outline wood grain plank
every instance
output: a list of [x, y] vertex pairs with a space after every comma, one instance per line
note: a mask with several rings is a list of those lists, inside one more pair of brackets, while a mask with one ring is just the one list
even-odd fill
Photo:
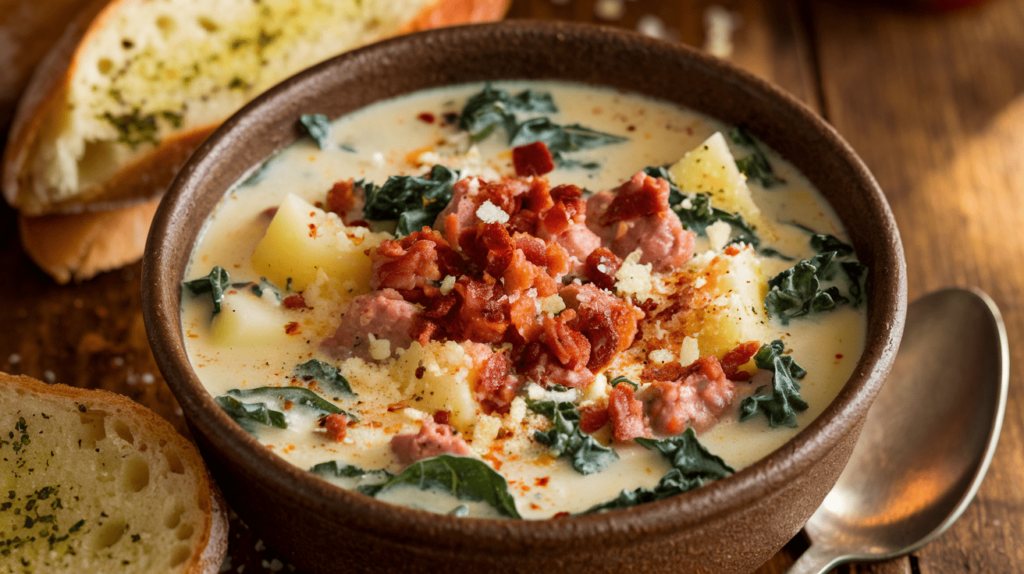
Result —
[[[949, 285], [977, 285], [989, 292], [1002, 308], [1011, 344], [1011, 364], [1024, 362], [1024, 349], [1018, 343], [1024, 335], [1024, 314], [1019, 295], [1024, 285], [1024, 234], [1024, 173], [1019, 166], [1024, 147], [1024, 57], [1024, 5], [1018, 2], [989, 2], [979, 7], [945, 15], [919, 14], [857, 4], [820, 2], [811, 5], [814, 25], [819, 31], [819, 51], [826, 115], [866, 161], [886, 192], [902, 233], [912, 297]], [[1012, 371], [1009, 402], [1000, 446], [979, 496], [950, 531], [915, 555], [920, 572], [1016, 572], [1024, 569], [1024, 487], [1019, 470], [1024, 464], [1024, 384], [1019, 371]]]
[[699, 48], [705, 46], [706, 34], [705, 12], [714, 5], [732, 14], [737, 26], [732, 36], [733, 50], [728, 60], [782, 87], [817, 111], [820, 107], [817, 96], [817, 88], [808, 39], [804, 31], [796, 1], [746, 0], [691, 0], [680, 2], [669, 0], [651, 0], [643, 2], [621, 1], [622, 13], [616, 19], [598, 16], [600, 0], [581, 0], [558, 4], [549, 0], [515, 0], [509, 13], [510, 18], [556, 19], [603, 24], [637, 31], [641, 20], [654, 18], [663, 24], [666, 38]]

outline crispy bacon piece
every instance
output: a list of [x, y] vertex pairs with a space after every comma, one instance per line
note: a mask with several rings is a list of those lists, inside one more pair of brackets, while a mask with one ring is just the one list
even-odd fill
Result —
[[515, 245], [504, 226], [499, 223], [481, 223], [462, 231], [458, 242], [461, 249], [469, 260], [494, 277], [500, 277], [512, 261]]
[[567, 309], [557, 316], [544, 316], [543, 329], [540, 339], [563, 366], [571, 370], [577, 370], [582, 366], [586, 366], [590, 358], [591, 344], [584, 335], [567, 325], [576, 318], [576, 312], [571, 309]]
[[335, 213], [344, 220], [347, 213], [355, 207], [356, 203], [354, 180], [350, 179], [336, 182], [328, 192], [326, 198], [326, 210]]
[[639, 218], [668, 210], [669, 184], [664, 179], [651, 177], [641, 171], [636, 174], [616, 190], [614, 198], [599, 218], [598, 223], [603, 227], [615, 222]]
[[571, 225], [583, 223], [586, 212], [586, 203], [582, 198], [582, 189], [573, 185], [560, 185], [550, 191], [551, 205], [548, 209], [538, 212], [540, 216], [540, 223], [538, 227], [538, 235], [543, 239], [557, 236], [567, 230]]
[[534, 236], [516, 232], [513, 236], [516, 248], [522, 251], [527, 261], [537, 266], [546, 268], [549, 275], [554, 278], [559, 278], [570, 270], [569, 255], [564, 247], [554, 242], [546, 243], [542, 240]]
[[659, 433], [670, 435], [680, 434], [688, 427], [693, 427], [696, 432], [701, 432], [716, 424], [720, 415], [730, 406], [735, 396], [735, 384], [727, 379], [718, 360], [713, 355], [699, 359], [689, 366], [682, 368], [682, 379], [671, 382], [658, 381], [652, 384], [650, 388], [651, 397], [649, 405], [649, 414], [652, 426]]
[[750, 373], [743, 371], [739, 371], [739, 367], [748, 363], [760, 348], [760, 344], [756, 341], [750, 341], [741, 344], [727, 353], [721, 360], [721, 366], [726, 378], [735, 381], [744, 381], [750, 379]]
[[606, 248], [600, 247], [593, 251], [587, 257], [585, 264], [586, 275], [594, 284], [603, 289], [613, 291], [616, 284], [615, 274], [622, 265], [622, 260]]
[[517, 365], [519, 373], [527, 380], [536, 381], [546, 387], [556, 384], [572, 388], [584, 388], [594, 380], [594, 373], [584, 366], [580, 366], [575, 370], [564, 367], [544, 343], [538, 340], [527, 344], [521, 354]]
[[407, 300], [416, 301], [420, 299], [420, 295], [409, 292], [417, 290], [427, 297], [436, 296], [437, 288], [434, 284], [448, 275], [462, 275], [465, 265], [462, 259], [441, 235], [433, 230], [426, 227], [398, 240], [385, 240], [374, 253], [373, 274], [370, 281], [370, 287], [374, 289], [391, 288], [402, 292]]
[[323, 425], [326, 430], [329, 437], [335, 442], [342, 442], [346, 436], [347, 430], [347, 424], [349, 420], [347, 416], [343, 414], [328, 414], [323, 421]]
[[589, 342], [591, 347], [587, 368], [596, 372], [609, 365], [614, 359], [615, 355], [631, 346], [637, 333], [637, 324], [644, 314], [629, 302], [600, 289], [592, 284], [580, 285], [570, 284], [562, 289], [559, 293], [568, 308], [564, 315], [570, 310], [576, 310], [575, 317], [569, 325], [580, 332]]
[[553, 170], [555, 166], [552, 156], [545, 143], [539, 141], [534, 143], [512, 149], [513, 164], [517, 175], [521, 177], [530, 176], [537, 176], [545, 174]]
[[536, 288], [539, 296], [546, 297], [556, 293], [560, 284], [546, 272], [544, 268], [529, 262], [523, 251], [517, 249], [513, 254], [512, 260], [502, 275], [505, 292], [509, 294], [520, 293], [531, 288]]
[[446, 410], [438, 410], [433, 413], [432, 417], [435, 423], [439, 425], [445, 425], [449, 424], [451, 412]]
[[444, 229], [445, 237], [454, 243], [458, 241], [462, 231], [480, 222], [476, 214], [477, 210], [485, 201], [489, 201], [511, 216], [517, 213], [528, 192], [535, 183], [513, 178], [506, 178], [497, 182], [486, 182], [478, 178], [466, 178], [454, 183], [452, 198], [448, 205], [439, 214], [434, 224], [435, 228]]
[[285, 308], [292, 309], [302, 309], [309, 308], [304, 299], [303, 295], [300, 293], [286, 297], [282, 300], [282, 304]]
[[459, 295], [461, 302], [457, 309], [457, 325], [448, 328], [453, 335], [458, 332], [458, 338], [485, 343], [498, 343], [503, 339], [506, 329], [510, 326], [509, 311], [509, 303], [500, 284], [493, 280], [474, 280], [464, 275], [456, 283], [454, 290]]
[[613, 388], [609, 395], [608, 416], [613, 426], [613, 435], [616, 441], [629, 441], [638, 437], [651, 437], [651, 432], [649, 422], [645, 416], [643, 403], [635, 398], [633, 389], [630, 385], [620, 384]]
[[580, 421], [579, 426], [582, 431], [586, 433], [592, 433], [604, 427], [609, 422], [608, 405], [605, 401], [581, 407], [580, 410]]
[[450, 454], [460, 456], [466, 456], [471, 454], [471, 449], [461, 437], [454, 436], [451, 426], [438, 424], [431, 419], [425, 419], [423, 425], [417, 434], [402, 434], [392, 437], [390, 444], [391, 449], [395, 454], [398, 461], [406, 465], [411, 464], [419, 460], [433, 457], [443, 454]]

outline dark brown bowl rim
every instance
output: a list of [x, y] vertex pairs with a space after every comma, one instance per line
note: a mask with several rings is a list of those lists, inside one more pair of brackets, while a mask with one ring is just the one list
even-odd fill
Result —
[[[514, 551], [528, 547], [555, 548], [568, 542], [599, 538], [606, 546], [613, 537], [628, 545], [635, 536], [656, 537], [717, 520], [770, 494], [813, 466], [850, 427], [858, 425], [884, 381], [899, 344], [906, 313], [906, 276], [903, 252], [895, 222], [880, 188], [862, 161], [834, 129], [798, 100], [771, 84], [728, 63], [687, 47], [603, 26], [561, 22], [507, 21], [434, 30], [389, 40], [333, 58], [291, 78], [264, 93], [229, 119], [198, 149], [178, 175], [159, 208], [151, 228], [143, 264], [143, 307], [147, 332], [159, 367], [192, 426], [207, 437], [216, 437], [219, 456], [241, 465], [300, 508], [315, 512], [328, 508], [345, 515], [362, 530], [413, 544], [428, 544], [436, 548]], [[443, 38], [448, 45], [527, 33], [550, 40], [599, 35], [646, 52], [664, 53], [712, 70], [720, 79], [750, 97], [769, 98], [789, 115], [807, 123], [855, 172], [880, 218], [879, 227], [885, 236], [876, 266], [888, 271], [872, 275], [873, 290], [881, 290], [882, 310], [853, 375], [824, 413], [776, 451], [730, 477], [683, 495], [657, 502], [602, 514], [536, 521], [461, 519], [397, 506], [333, 486], [271, 453], [223, 412], [196, 377], [183, 350], [180, 317], [181, 270], [169, 267], [178, 221], [207, 214], [192, 214], [191, 194], [202, 193], [204, 178], [215, 170], [232, 145], [232, 134], [260, 121], [262, 113], [303, 89], [316, 89], [317, 79], [368, 57]]]

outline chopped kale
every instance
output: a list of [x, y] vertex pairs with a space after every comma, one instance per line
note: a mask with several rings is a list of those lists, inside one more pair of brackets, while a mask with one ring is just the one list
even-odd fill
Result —
[[624, 376], [617, 376], [610, 380], [609, 385], [613, 388], [619, 384], [627, 384], [631, 386], [634, 391], [638, 389], [638, 385], [636, 383]]
[[[760, 241], [755, 229], [748, 223], [742, 215], [710, 206], [710, 196], [699, 193], [690, 198], [675, 185], [667, 169], [661, 166], [644, 168], [644, 172], [651, 177], [661, 178], [667, 181], [670, 187], [669, 198], [669, 204], [680, 220], [684, 228], [700, 235], [706, 236], [707, 227], [718, 221], [722, 221], [730, 225], [735, 235], [730, 243], [743, 242], [755, 247], [759, 245]], [[684, 203], [689, 199], [689, 207], [684, 207]]]
[[362, 485], [357, 488], [361, 493], [376, 497], [382, 493], [395, 487], [403, 485], [413, 486], [422, 490], [437, 490], [448, 493], [458, 499], [485, 502], [506, 516], [513, 518], [521, 518], [516, 508], [514, 500], [508, 490], [508, 485], [504, 477], [492, 469], [485, 463], [475, 458], [441, 455], [433, 458], [418, 461], [380, 485]]
[[729, 131], [729, 135], [734, 143], [751, 150], [751, 155], [736, 160], [737, 167], [748, 179], [757, 181], [763, 188], [767, 189], [778, 184], [785, 183], [785, 180], [777, 176], [774, 172], [772, 166], [756, 141], [745, 126], [738, 126]]
[[[777, 340], [762, 346], [754, 356], [756, 367], [773, 371], [771, 394], [757, 394], [743, 400], [740, 407], [740, 420], [745, 421], [762, 411], [766, 415], [771, 427], [797, 427], [796, 412], [805, 410], [809, 407], [800, 394], [800, 385], [797, 381], [806, 375], [806, 371], [796, 363], [792, 356], [784, 354], [784, 346], [781, 340]], [[756, 390], [757, 393], [762, 391], [763, 387]]]
[[282, 298], [280, 289], [270, 281], [263, 277], [261, 277], [259, 283], [249, 283], [251, 292], [257, 297], [262, 298], [264, 293], [268, 291], [274, 294], [277, 300], [281, 302]]
[[195, 295], [201, 295], [206, 293], [210, 293], [213, 303], [213, 315], [218, 314], [221, 310], [225, 290], [230, 287], [230, 278], [228, 272], [219, 266], [214, 266], [209, 274], [205, 277], [182, 283], [187, 288]]
[[693, 429], [689, 427], [683, 434], [662, 440], [636, 438], [636, 442], [649, 449], [656, 448], [671, 462], [673, 468], [666, 473], [654, 488], [639, 488], [631, 491], [625, 490], [616, 498], [590, 508], [585, 514], [630, 507], [667, 498], [693, 490], [708, 483], [730, 475], [734, 472], [721, 458], [709, 452], [700, 444]]
[[339, 394], [333, 399], [338, 400], [342, 397], [352, 397], [356, 396], [346, 378], [340, 373], [336, 367], [315, 359], [312, 359], [295, 367], [295, 374], [305, 381], [315, 380], [321, 385], [325, 392]]
[[288, 428], [284, 415], [279, 411], [269, 409], [265, 403], [244, 403], [228, 395], [221, 395], [214, 399], [222, 409], [245, 429], [251, 433], [253, 423], [280, 428]]
[[550, 95], [546, 93], [538, 93], [527, 90], [513, 96], [503, 90], [495, 89], [488, 83], [481, 92], [469, 98], [459, 117], [459, 128], [470, 133], [471, 139], [478, 141], [488, 136], [499, 126], [503, 127], [509, 135], [514, 133], [517, 124], [514, 112], [537, 113], [554, 113], [558, 111]]
[[[253, 433], [255, 429], [254, 423], [283, 429], [288, 427], [283, 411], [272, 409], [270, 405], [285, 409], [285, 403], [291, 403], [291, 408], [303, 408], [310, 409], [317, 415], [343, 414], [353, 420], [358, 420], [358, 418], [323, 399], [310, 390], [299, 387], [261, 387], [247, 390], [233, 389], [226, 394], [215, 397], [215, 401], [247, 431]], [[249, 403], [248, 399], [264, 399], [262, 401], [254, 400]]]
[[438, 215], [451, 200], [453, 186], [459, 178], [458, 173], [442, 165], [434, 165], [428, 178], [409, 176], [392, 176], [381, 186], [361, 181], [355, 184], [363, 189], [366, 197], [365, 216], [371, 220], [398, 220], [396, 236], [404, 236], [419, 230], [424, 226], [431, 226]]
[[271, 165], [273, 158], [271, 158], [262, 163], [258, 169], [257, 169], [242, 182], [238, 187], [245, 187], [254, 186], [264, 179]]
[[772, 248], [763, 248], [759, 250], [760, 254], [764, 256], [778, 258], [787, 261], [795, 261], [795, 258], [784, 254]]
[[[809, 244], [820, 253], [808, 260], [803, 260], [768, 281], [770, 290], [765, 299], [765, 307], [769, 314], [778, 318], [783, 325], [788, 325], [791, 319], [814, 313], [829, 311], [842, 304], [859, 305], [864, 299], [867, 267], [855, 260], [839, 261], [839, 257], [854, 257], [853, 247], [830, 235], [816, 233], [800, 225], [812, 233]], [[846, 291], [845, 295], [836, 285], [822, 288], [822, 283], [837, 280], [841, 275], [845, 279]]]
[[527, 401], [531, 410], [549, 418], [552, 422], [552, 428], [547, 431], [536, 431], [534, 437], [538, 442], [548, 447], [551, 455], [557, 457], [566, 456], [570, 457], [574, 469], [585, 475], [601, 471], [609, 464], [618, 459], [617, 453], [611, 448], [602, 445], [590, 435], [585, 433], [579, 428], [580, 414], [578, 407], [570, 401], [540, 400], [542, 401]]
[[295, 406], [303, 407], [311, 409], [322, 415], [344, 414], [354, 421], [358, 418], [322, 398], [314, 392], [302, 387], [260, 387], [252, 389], [234, 389], [227, 391], [229, 396], [246, 399], [266, 399], [278, 403], [290, 402]]
[[323, 114], [301, 114], [299, 121], [309, 135], [317, 142], [318, 146], [321, 150], [328, 150], [335, 148], [335, 143], [332, 138], [332, 127], [329, 118]]
[[320, 463], [310, 468], [309, 472], [319, 476], [328, 478], [332, 477], [339, 478], [360, 478], [369, 477], [377, 480], [382, 483], [394, 477], [394, 475], [386, 470], [382, 469], [378, 470], [366, 470], [352, 465], [344, 464], [340, 464], [334, 461]]
[[846, 256], [854, 255], [854, 248], [848, 244], [831, 235], [815, 233], [810, 237], [810, 243], [813, 249], [819, 253], [834, 251], [838, 257]]
[[597, 162], [582, 162], [566, 159], [563, 154], [580, 150], [627, 141], [628, 138], [596, 131], [577, 124], [562, 126], [552, 122], [546, 117], [535, 117], [519, 122], [516, 113], [549, 114], [559, 111], [548, 93], [538, 93], [527, 90], [515, 96], [487, 84], [483, 91], [469, 98], [460, 115], [459, 128], [468, 131], [473, 142], [484, 139], [500, 127], [504, 129], [511, 147], [516, 147], [540, 141], [546, 144], [556, 163], [564, 167], [580, 167], [588, 169], [599, 167]]

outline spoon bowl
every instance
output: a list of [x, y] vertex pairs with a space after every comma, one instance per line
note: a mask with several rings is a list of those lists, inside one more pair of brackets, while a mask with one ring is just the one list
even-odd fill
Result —
[[805, 526], [812, 545], [790, 570], [791, 574], [823, 572], [842, 562], [891, 559], [914, 551], [936, 538], [960, 516], [977, 492], [994, 454], [1002, 423], [1008, 388], [1008, 347], [1004, 325], [995, 303], [979, 290], [948, 289], [928, 294], [910, 305], [903, 339], [889, 378], [866, 417], [860, 438], [840, 479]]

